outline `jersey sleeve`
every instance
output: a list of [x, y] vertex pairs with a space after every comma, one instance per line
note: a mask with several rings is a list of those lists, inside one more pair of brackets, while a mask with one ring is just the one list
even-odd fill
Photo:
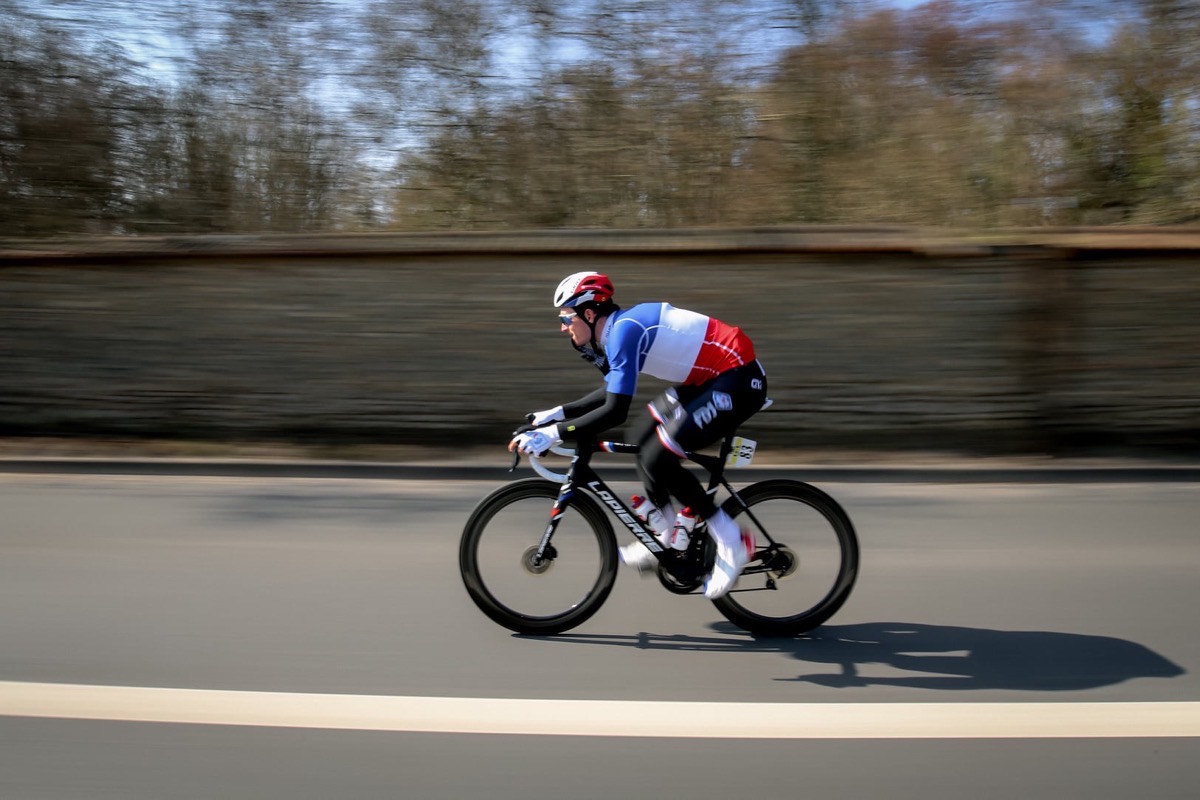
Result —
[[636, 320], [622, 318], [615, 323], [611, 331], [605, 348], [609, 369], [605, 379], [608, 392], [632, 396], [636, 392], [642, 357], [642, 347], [645, 336], [645, 327]]

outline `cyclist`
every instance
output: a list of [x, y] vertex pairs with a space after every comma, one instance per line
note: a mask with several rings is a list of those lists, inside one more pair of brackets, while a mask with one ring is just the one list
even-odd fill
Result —
[[[704, 584], [705, 596], [714, 600], [728, 592], [753, 554], [753, 536], [743, 531], [725, 512], [718, 509], [700, 481], [680, 463], [685, 451], [700, 449], [724, 438], [766, 403], [767, 379], [749, 338], [739, 329], [713, 318], [664, 303], [642, 303], [623, 311], [613, 300], [614, 286], [607, 276], [597, 272], [578, 272], [562, 280], [553, 295], [561, 326], [575, 348], [604, 374], [604, 386], [575, 401], [530, 415], [531, 424], [518, 429], [508, 449], [538, 455], [563, 440], [588, 439], [625, 421], [642, 372], [675, 384], [649, 403], [649, 413], [637, 428], [634, 440], [639, 444], [638, 471], [650, 501], [662, 511], [666, 520], [673, 520], [672, 497], [706, 522], [718, 549], [714, 569]], [[655, 556], [638, 541], [620, 549], [621, 561], [641, 569], [655, 562]]]

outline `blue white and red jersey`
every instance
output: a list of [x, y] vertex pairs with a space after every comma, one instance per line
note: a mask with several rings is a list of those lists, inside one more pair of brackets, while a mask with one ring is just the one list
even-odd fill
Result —
[[645, 373], [675, 384], [696, 385], [705, 383], [723, 372], [754, 362], [755, 356], [752, 342], [740, 329], [705, 315], [674, 307], [667, 303], [644, 303], [611, 314], [599, 340], [608, 361], [609, 370], [606, 377], [607, 391], [630, 396], [635, 393], [639, 374]]

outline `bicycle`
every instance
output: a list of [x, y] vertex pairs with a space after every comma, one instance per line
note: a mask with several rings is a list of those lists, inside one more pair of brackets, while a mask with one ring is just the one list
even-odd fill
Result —
[[[618, 574], [617, 540], [608, 513], [657, 556], [657, 578], [670, 593], [697, 593], [712, 568], [716, 548], [700, 519], [685, 550], [665, 549], [648, 526], [614, 493], [590, 463], [595, 452], [637, 454], [638, 445], [614, 441], [579, 442], [575, 451], [554, 448], [555, 453], [573, 458], [567, 473], [554, 473], [535, 455], [528, 462], [543, 477], [521, 479], [497, 488], [479, 502], [464, 527], [459, 554], [460, 573], [472, 601], [493, 621], [520, 634], [555, 635], [582, 624], [603, 607]], [[728, 495], [719, 506], [754, 533], [757, 551], [731, 592], [711, 602], [727, 620], [753, 633], [777, 636], [797, 635], [822, 625], [845, 604], [856, 581], [860, 551], [854, 527], [844, 509], [824, 491], [795, 479], [767, 479], [736, 490], [725, 477], [727, 462], [749, 463], [755, 444], [731, 434], [722, 441], [719, 455], [688, 452], [686, 458], [709, 472], [708, 492], [714, 495], [723, 487]], [[787, 544], [770, 532], [786, 530]]]

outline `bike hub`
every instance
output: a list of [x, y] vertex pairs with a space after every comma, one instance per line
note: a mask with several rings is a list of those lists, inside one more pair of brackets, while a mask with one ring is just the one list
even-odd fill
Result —
[[537, 575], [543, 574], [549, 570], [553, 563], [556, 553], [552, 547], [548, 547], [541, 558], [538, 557], [538, 546], [532, 546], [523, 553], [521, 561], [523, 567], [527, 572]]

